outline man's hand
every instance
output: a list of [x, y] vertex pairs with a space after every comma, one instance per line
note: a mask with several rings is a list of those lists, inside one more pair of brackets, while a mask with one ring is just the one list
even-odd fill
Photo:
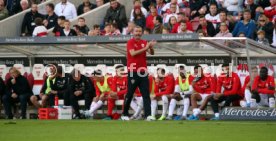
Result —
[[13, 85], [16, 84], [16, 80], [17, 79], [13, 78], [12, 77], [11, 82]]
[[109, 98], [116, 99], [118, 98], [117, 93], [112, 91], [112, 92], [109, 93]]
[[44, 94], [42, 93], [39, 94], [40, 99], [42, 99], [42, 98]]
[[154, 40], [153, 40], [149, 42], [149, 48], [154, 48], [152, 47], [158, 43]]
[[214, 99], [217, 100], [222, 96], [224, 95], [220, 93], [218, 93], [214, 95]]
[[46, 28], [48, 25], [48, 21], [47, 20], [43, 20], [43, 24]]
[[15, 99], [18, 97], [16, 93], [12, 93], [11, 97]]
[[51, 90], [50, 93], [55, 95], [59, 93], [58, 92], [53, 90]]
[[74, 94], [76, 96], [80, 96], [82, 93], [82, 91], [75, 91]]

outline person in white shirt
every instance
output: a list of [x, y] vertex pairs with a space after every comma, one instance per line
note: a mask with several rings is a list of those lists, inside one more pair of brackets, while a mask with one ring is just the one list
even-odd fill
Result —
[[36, 26], [34, 29], [33, 33], [33, 37], [46, 37], [48, 33], [47, 30], [47, 28], [43, 25], [43, 21], [42, 18], [38, 18], [40, 17], [36, 18], [34, 22], [35, 22]]
[[227, 11], [231, 12], [234, 16], [238, 14], [239, 10], [239, 0], [224, 0], [223, 7], [227, 9]]
[[166, 13], [170, 13], [171, 11], [170, 10], [171, 4], [176, 4], [176, 13], [179, 13], [180, 9], [179, 11], [179, 4], [182, 3], [182, 0], [170, 0], [172, 1], [168, 3], [162, 8], [162, 12]]
[[217, 5], [215, 4], [211, 4], [210, 7], [209, 11], [211, 12], [209, 13], [205, 16], [205, 19], [210, 22], [212, 22], [213, 25], [216, 29], [217, 23], [221, 22], [220, 21], [219, 14], [217, 12]]
[[[132, 7], [139, 7], [137, 6], [141, 7], [141, 10], [142, 12], [145, 16], [146, 18], [148, 14], [147, 10], [142, 6], [142, 5], [140, 0], [134, 0], [133, 4], [134, 6]], [[134, 20], [133, 11], [134, 13], [134, 8], [131, 10], [130, 21], [133, 21]]]
[[71, 3], [66, 0], [61, 0], [61, 2], [56, 5], [55, 8], [54, 12], [59, 16], [65, 16], [67, 20], [73, 20], [71, 19], [77, 18], [77, 13], [75, 5]]
[[170, 7], [170, 13], [168, 13], [164, 14], [163, 23], [164, 24], [168, 23], [170, 18], [173, 16], [178, 17], [177, 14], [177, 10], [176, 12], [177, 6], [177, 4], [171, 4]]

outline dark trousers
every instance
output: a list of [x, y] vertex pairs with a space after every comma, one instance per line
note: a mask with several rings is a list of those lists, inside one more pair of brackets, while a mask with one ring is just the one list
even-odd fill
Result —
[[140, 73], [141, 74], [144, 76], [138, 76], [139, 73], [138, 73], [134, 72], [129, 72], [128, 75], [128, 90], [126, 96], [125, 96], [123, 114], [125, 116], [129, 116], [129, 112], [130, 104], [132, 100], [134, 93], [138, 86], [143, 98], [144, 110], [145, 117], [150, 116], [151, 114], [151, 104], [149, 90], [149, 82], [148, 75], [144, 73]]
[[76, 115], [79, 116], [80, 116], [80, 112], [79, 111], [80, 107], [78, 103], [79, 100], [85, 100], [85, 109], [88, 110], [90, 109], [90, 105], [91, 105], [93, 99], [93, 95], [91, 94], [83, 94], [79, 96], [75, 96], [73, 93], [69, 96], [71, 96], [70, 99], [71, 104], [74, 110]]
[[8, 94], [4, 95], [2, 99], [3, 99], [3, 103], [5, 110], [5, 114], [9, 117], [7, 118], [12, 119], [13, 117], [12, 110], [12, 106], [14, 106], [14, 104], [20, 102], [21, 116], [22, 118], [26, 118], [26, 116], [27, 104], [30, 97], [30, 94], [23, 94], [17, 95], [19, 96], [15, 99], [10, 96], [12, 95], [6, 95]]
[[222, 102], [222, 101], [226, 101], [225, 102], [223, 106], [223, 108], [226, 107], [230, 106], [231, 103], [237, 100], [241, 99], [242, 98], [238, 95], [230, 95], [228, 96], [222, 96], [217, 100], [215, 100], [213, 96], [211, 99], [211, 105], [214, 112], [215, 113], [219, 113], [219, 109], [218, 104]]
[[[61, 92], [63, 93], [58, 93], [58, 96], [59, 100], [62, 99], [64, 100], [64, 105], [66, 106], [70, 106], [70, 95], [66, 92]], [[55, 105], [55, 95], [53, 94], [49, 94], [48, 96], [49, 106], [51, 107]]]

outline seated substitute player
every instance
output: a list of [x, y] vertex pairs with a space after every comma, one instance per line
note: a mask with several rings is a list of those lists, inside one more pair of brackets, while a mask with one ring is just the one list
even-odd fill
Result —
[[[224, 107], [230, 106], [231, 103], [237, 100], [240, 100], [241, 98], [240, 94], [241, 88], [240, 80], [237, 74], [233, 72], [230, 71], [230, 66], [227, 64], [223, 64], [222, 66], [222, 70], [223, 70], [222, 74], [218, 77], [217, 82], [216, 94], [214, 94], [211, 98], [211, 105], [215, 115], [211, 120], [219, 120], [219, 109], [218, 104], [222, 102], [222, 101], [226, 101], [225, 102], [223, 106]], [[223, 87], [223, 92], [222, 90]]]
[[96, 90], [96, 97], [94, 98], [89, 110], [87, 111], [85, 111], [85, 116], [88, 118], [93, 118], [95, 111], [102, 107], [103, 103], [108, 99], [108, 96], [111, 92], [111, 90], [113, 78], [109, 76], [108, 75], [104, 76], [101, 70], [97, 70], [96, 69], [95, 74], [94, 86]]
[[85, 109], [89, 109], [89, 107], [91, 104], [93, 98], [94, 88], [88, 78], [81, 74], [79, 70], [75, 69], [71, 72], [71, 77], [69, 81], [69, 92], [70, 96], [71, 104], [74, 110], [75, 114], [74, 120], [75, 119], [79, 119], [81, 118], [80, 114], [78, 101], [84, 99], [85, 101]]
[[[197, 66], [195, 66], [194, 70], [196, 75], [194, 81], [193, 79], [192, 85], [194, 89], [194, 93], [191, 96], [191, 103], [193, 111], [193, 114], [187, 119], [190, 120], [197, 120], [199, 119], [198, 116], [201, 112], [201, 111], [205, 109], [213, 93], [214, 94], [216, 90], [216, 83], [215, 78], [210, 75], [206, 74], [203, 73], [203, 70], [201, 66], [199, 65]], [[197, 102], [202, 102], [201, 106], [199, 108]]]
[[154, 117], [156, 116], [157, 102], [157, 101], [162, 100], [163, 103], [162, 108], [162, 114], [160, 118], [157, 120], [165, 120], [168, 108], [168, 99], [167, 95], [173, 94], [174, 88], [174, 82], [175, 84], [174, 76], [170, 73], [169, 72], [166, 76], [166, 72], [164, 68], [157, 68], [157, 76], [155, 80], [155, 88], [154, 88], [156, 91], [151, 100], [152, 113], [152, 117]]
[[253, 80], [252, 83], [254, 80], [254, 78], [258, 76], [258, 69], [256, 66], [251, 69], [252, 73], [250, 75], [246, 76], [244, 83], [244, 85], [242, 87], [242, 92], [244, 96], [243, 96], [244, 98], [245, 99], [240, 101], [240, 106], [243, 107], [247, 107], [247, 108], [251, 107], [251, 99], [252, 95], [251, 93], [251, 89], [250, 80], [252, 76]]
[[107, 117], [106, 116], [105, 120], [110, 120], [114, 117], [112, 117], [113, 113], [112, 113], [115, 106], [115, 101], [119, 99], [122, 100], [123, 100], [125, 95], [127, 92], [127, 76], [126, 78], [125, 73], [124, 66], [122, 65], [117, 65], [115, 68], [116, 74], [113, 78], [111, 89], [111, 91], [108, 98], [108, 105], [107, 103], [108, 108]]
[[271, 108], [275, 108], [275, 95], [274, 97], [275, 91], [275, 84], [274, 79], [273, 77], [268, 75], [268, 70], [266, 67], [262, 67], [260, 70], [260, 74], [254, 80], [252, 87], [252, 92], [251, 107], [265, 106], [269, 106]]
[[170, 95], [169, 97], [171, 98], [169, 107], [169, 111], [168, 115], [166, 119], [168, 120], [172, 120], [173, 113], [176, 106], [177, 101], [179, 101], [183, 99], [183, 103], [184, 107], [182, 115], [178, 120], [185, 120], [187, 116], [188, 111], [190, 104], [190, 96], [193, 92], [193, 88], [191, 84], [193, 80], [193, 76], [186, 73], [185, 68], [182, 64], [180, 67], [179, 65], [179, 76], [176, 78], [175, 83], [174, 94]]

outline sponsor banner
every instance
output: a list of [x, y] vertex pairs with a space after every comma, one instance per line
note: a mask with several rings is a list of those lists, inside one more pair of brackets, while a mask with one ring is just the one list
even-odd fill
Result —
[[0, 58], [0, 65], [5, 65], [9, 67], [13, 66], [15, 64], [23, 64], [23, 66], [29, 66], [29, 59], [27, 58], [21, 57], [23, 58]]
[[[266, 63], [274, 65], [276, 65], [276, 57], [250, 57], [250, 61], [252, 65], [258, 65], [262, 63]], [[247, 64], [247, 58], [245, 57], [239, 57], [238, 60], [238, 64]]]
[[276, 122], [276, 109], [274, 108], [250, 108], [232, 107], [225, 107], [220, 114], [220, 119], [223, 120], [275, 120]]
[[[92, 36], [76, 37], [45, 37], [41, 38], [25, 37], [12, 37], [0, 38], [0, 45], [9, 44], [9, 45], [16, 44], [20, 45], [25, 44], [23, 45], [46, 44], [93, 44], [98, 43], [96, 44], [105, 43], [126, 43], [132, 36], [127, 35], [125, 36], [96, 36], [90, 37]], [[194, 41], [199, 40], [198, 35], [199, 34], [194, 33], [190, 33], [188, 34], [166, 34], [146, 35], [142, 36], [143, 39], [148, 40], [155, 40], [159, 42], [164, 42], [171, 41], [169, 42], [180, 41]]]

